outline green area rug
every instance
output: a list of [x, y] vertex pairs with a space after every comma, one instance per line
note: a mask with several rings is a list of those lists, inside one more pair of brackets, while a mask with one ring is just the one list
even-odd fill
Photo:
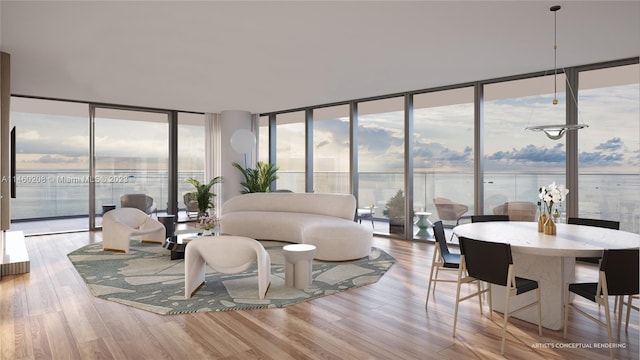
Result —
[[329, 262], [314, 260], [313, 267], [313, 282], [310, 288], [302, 290], [286, 287], [284, 279], [285, 266], [282, 247], [288, 243], [273, 241], [260, 241], [271, 256], [271, 285], [264, 300], [259, 299], [258, 294], [257, 269], [255, 264], [246, 271], [238, 274], [224, 274], [216, 272], [209, 268], [206, 277], [206, 284], [190, 299], [184, 299], [184, 260], [170, 260], [170, 252], [158, 244], [141, 243], [133, 240], [128, 254], [103, 251], [101, 243], [87, 245], [68, 254], [70, 260], [87, 284], [94, 296], [126, 305], [160, 314], [177, 314], [197, 312], [238, 310], [281, 307], [347, 290], [353, 288], [377, 282], [395, 262], [394, 258], [385, 252], [374, 247], [368, 258], [344, 262]]

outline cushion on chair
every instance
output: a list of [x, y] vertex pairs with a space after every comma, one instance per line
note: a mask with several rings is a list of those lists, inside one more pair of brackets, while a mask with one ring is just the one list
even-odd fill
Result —
[[538, 288], [538, 283], [537, 281], [524, 278], [521, 278], [516, 276], [515, 278], [516, 282], [516, 290], [517, 288], [516, 294], [521, 294], [535, 289]]
[[591, 300], [589, 301], [595, 302], [595, 298], [597, 289], [597, 283], [575, 283], [573, 284], [569, 284], [569, 291], [581, 296], [586, 299]]

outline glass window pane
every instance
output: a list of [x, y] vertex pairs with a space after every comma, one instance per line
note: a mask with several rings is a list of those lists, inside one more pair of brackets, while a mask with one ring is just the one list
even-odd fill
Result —
[[[11, 97], [11, 126], [16, 126], [16, 198], [11, 200], [11, 210], [12, 220], [64, 217], [81, 217], [82, 221], [76, 223], [66, 222], [61, 225], [74, 228], [58, 228], [51, 231], [79, 230], [88, 228], [89, 168], [89, 156], [88, 152], [89, 136], [88, 105], [68, 102]], [[30, 228], [24, 230], [29, 233]]]
[[622, 230], [638, 233], [640, 228], [640, 175], [638, 171], [640, 148], [640, 114], [639, 106], [640, 88], [638, 79], [640, 79], [640, 64], [631, 65], [583, 72], [579, 73], [579, 122], [586, 123], [589, 127], [579, 131], [579, 217], [613, 220], [619, 221]]
[[[147, 206], [142, 206], [146, 212], [153, 213], [157, 210], [166, 211], [168, 190], [168, 114], [160, 113], [102, 108], [96, 108], [95, 115], [95, 165], [97, 178], [113, 179], [113, 181], [95, 182], [96, 206], [96, 215], [102, 214], [102, 206], [110, 204], [120, 207], [122, 196], [126, 194], [143, 194], [149, 196], [153, 201]], [[98, 218], [95, 223], [100, 223]]]
[[305, 113], [301, 111], [292, 113], [278, 114], [276, 117], [276, 137], [277, 141], [276, 148], [276, 163], [279, 168], [277, 173], [278, 179], [276, 182], [277, 189], [283, 189], [290, 190], [294, 192], [305, 192], [305, 163], [306, 159], [305, 152]]
[[195, 219], [197, 213], [187, 212], [184, 195], [193, 191], [194, 187], [185, 181], [189, 178], [194, 178], [202, 182], [204, 181], [205, 165], [205, 136], [204, 115], [200, 114], [182, 113], [178, 113], [178, 197], [177, 201], [179, 210], [185, 210], [184, 212], [179, 211], [178, 218], [182, 220]]
[[358, 103], [358, 161], [359, 191], [358, 208], [365, 208], [374, 205], [374, 218], [384, 220], [374, 226], [374, 232], [386, 234], [404, 234], [404, 200], [405, 196], [404, 181], [404, 97], [398, 97], [387, 99]]
[[[466, 88], [414, 95], [414, 210], [431, 213], [430, 217], [431, 221], [442, 220], [445, 225], [455, 225], [457, 218], [465, 213], [469, 215], [473, 212], [474, 190], [474, 156], [473, 152], [474, 138], [474, 88]], [[447, 205], [436, 208], [436, 197], [461, 204], [459, 212], [448, 211], [453, 207]], [[424, 231], [419, 236], [424, 237]], [[432, 236], [430, 231], [428, 236]]]
[[314, 179], [314, 191], [324, 193], [350, 193], [349, 182], [349, 105], [342, 105], [331, 107], [314, 109], [313, 115]]
[[257, 157], [260, 162], [269, 163], [269, 116], [260, 116], [258, 126], [258, 153]]
[[[539, 188], [554, 182], [565, 185], [566, 159], [565, 137], [559, 140], [550, 140], [544, 133], [524, 130], [529, 126], [533, 126], [565, 123], [565, 75], [558, 75], [557, 85], [557, 97], [560, 103], [553, 106], [554, 90], [554, 75], [485, 85], [484, 124], [484, 214], [501, 213], [508, 202], [521, 202], [537, 204]], [[534, 211], [530, 216], [519, 215], [524, 219], [534, 221], [536, 216]]]

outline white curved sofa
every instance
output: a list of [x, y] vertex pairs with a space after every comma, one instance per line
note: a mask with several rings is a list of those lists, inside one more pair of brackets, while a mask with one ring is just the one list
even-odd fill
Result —
[[221, 233], [264, 240], [276, 240], [294, 243], [311, 244], [317, 246], [316, 259], [331, 261], [342, 261], [362, 258], [369, 255], [373, 237], [371, 229], [354, 222], [356, 207], [355, 196], [348, 194], [288, 193], [252, 193], [236, 196], [223, 203], [221, 210]]

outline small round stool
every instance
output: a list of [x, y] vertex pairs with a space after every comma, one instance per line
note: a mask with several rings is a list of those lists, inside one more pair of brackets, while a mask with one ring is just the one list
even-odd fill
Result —
[[285, 262], [285, 285], [288, 287], [294, 287], [298, 289], [304, 289], [310, 286], [312, 282], [312, 276], [311, 272], [313, 259], [316, 253], [316, 246], [307, 244], [291, 244], [283, 247]]

